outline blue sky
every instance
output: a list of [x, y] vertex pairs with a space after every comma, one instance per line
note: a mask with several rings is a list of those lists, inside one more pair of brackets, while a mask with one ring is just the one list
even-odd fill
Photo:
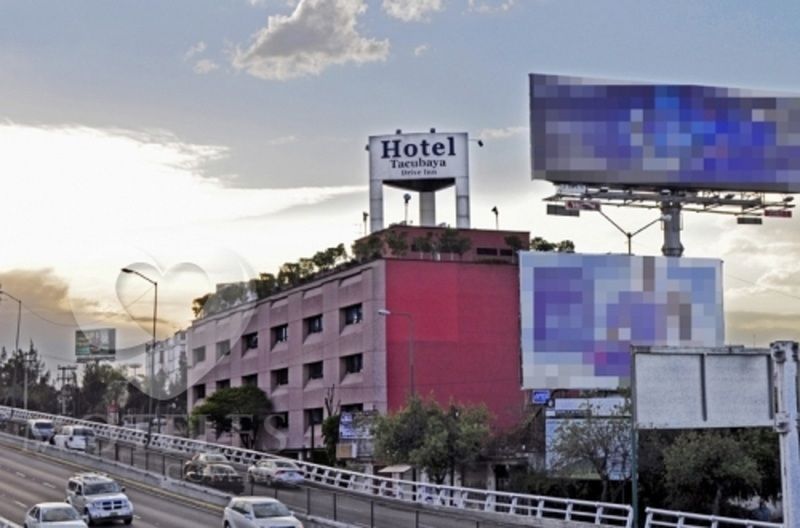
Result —
[[[402, 130], [466, 131], [485, 140], [485, 148], [471, 152], [473, 225], [493, 228], [492, 205], [501, 208], [501, 227], [527, 230], [550, 239], [572, 238], [584, 252], [624, 251], [624, 241], [611, 226], [591, 219], [574, 220], [546, 217], [541, 199], [553, 190], [549, 184], [531, 182], [527, 124], [527, 73], [540, 72], [647, 81], [740, 86], [800, 93], [800, 5], [796, 2], [705, 1], [407, 0], [269, 0], [71, 1], [0, 0], [0, 177], [6, 197], [5, 219], [28, 218], [6, 234], [7, 246], [19, 249], [0, 255], [0, 279], [11, 292], [13, 283], [56, 319], [80, 312], [87, 323], [120, 308], [115, 289], [118, 267], [144, 258], [169, 263], [201, 260], [208, 247], [219, 248], [218, 255], [198, 264], [213, 270], [208, 281], [234, 279], [253, 271], [274, 271], [281, 263], [357, 237], [367, 201], [367, 136]], [[796, 220], [776, 222], [761, 229], [738, 227], [732, 219], [686, 216], [684, 241], [688, 255], [726, 259], [727, 306], [737, 319], [728, 324], [735, 340], [763, 341], [796, 326], [800, 246]], [[633, 231], [651, 219], [652, 213], [610, 210], [610, 214]], [[635, 250], [658, 255], [661, 234], [655, 229], [635, 239]], [[69, 288], [60, 299], [49, 298], [29, 283], [54, 281]], [[0, 341], [8, 346], [10, 309], [0, 304]], [[387, 192], [387, 220], [402, 218], [399, 197]], [[33, 318], [30, 335], [56, 335], [53, 327]], [[188, 312], [175, 295], [174, 325], [186, 324]], [[222, 271], [225, 251], [247, 264]], [[440, 211], [452, 212], [445, 193]]]

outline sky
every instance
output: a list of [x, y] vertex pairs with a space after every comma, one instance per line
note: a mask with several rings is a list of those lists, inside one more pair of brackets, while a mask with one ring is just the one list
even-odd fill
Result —
[[[396, 131], [465, 131], [486, 144], [471, 151], [472, 227], [494, 228], [493, 206], [499, 207], [501, 228], [525, 230], [548, 239], [570, 239], [584, 252], [624, 252], [627, 239], [598, 217], [547, 217], [542, 199], [553, 193], [552, 184], [531, 181], [527, 75], [536, 72], [641, 81], [721, 85], [800, 93], [800, 4], [794, 1], [682, 0], [655, 2], [620, 0], [152, 0], [88, 1], [0, 0], [0, 236], [0, 285], [25, 302], [21, 343], [34, 340], [50, 365], [70, 362], [76, 327], [119, 327], [121, 349], [147, 341], [152, 292], [148, 283], [118, 270], [138, 263], [159, 277], [162, 336], [191, 322], [190, 300], [224, 281], [242, 280], [338, 243], [349, 244], [363, 232], [361, 214], [368, 209], [367, 137]], [[739, 226], [729, 217], [685, 214], [683, 235], [686, 255], [724, 259], [728, 342], [761, 346], [777, 338], [800, 339], [800, 232], [797, 220], [767, 219], [763, 226]], [[13, 347], [17, 304], [0, 301], [0, 346]], [[607, 209], [616, 221], [632, 232], [654, 219], [655, 212]], [[636, 254], [659, 255], [662, 234], [654, 227], [633, 239]], [[403, 220], [401, 191], [385, 191], [387, 222]], [[443, 192], [437, 199], [440, 219], [454, 224], [453, 193]]]

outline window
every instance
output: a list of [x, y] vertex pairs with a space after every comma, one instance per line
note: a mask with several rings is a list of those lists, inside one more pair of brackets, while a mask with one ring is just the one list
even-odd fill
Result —
[[343, 368], [345, 374], [356, 373], [361, 372], [363, 368], [363, 354], [354, 354], [342, 358]]
[[363, 411], [363, 403], [358, 403], [354, 404], [349, 404], [340, 406], [340, 411], [343, 413], [350, 413], [359, 412]]
[[223, 380], [218, 380], [216, 383], [216, 388], [217, 390], [226, 389], [230, 388], [230, 381], [229, 379], [225, 379]]
[[206, 351], [204, 346], [196, 348], [192, 351], [193, 364], [201, 363], [205, 361], [206, 355]]
[[323, 408], [313, 408], [304, 410], [305, 418], [305, 422], [306, 428], [316, 425], [320, 425], [323, 421]]
[[275, 346], [276, 344], [283, 343], [288, 341], [288, 324], [284, 324], [271, 328], [272, 336], [272, 345]]
[[258, 386], [258, 374], [254, 374], [250, 375], [244, 376], [242, 378], [242, 386]]
[[206, 397], [206, 385], [204, 384], [200, 384], [202, 385], [197, 385], [193, 386], [193, 392], [194, 400], [197, 401]]
[[477, 248], [476, 249], [476, 254], [482, 256], [497, 256], [499, 251], [495, 248], [485, 248], [479, 247]]
[[305, 375], [306, 380], [321, 379], [324, 375], [324, 370], [323, 361], [319, 361], [317, 362], [309, 363], [305, 365]]
[[344, 325], [350, 325], [357, 324], [361, 322], [363, 318], [362, 308], [362, 304], [359, 304], [348, 306], [341, 310], [343, 318]]
[[289, 412], [279, 412], [272, 415], [272, 422], [275, 428], [280, 429], [288, 429], [289, 425]]
[[289, 381], [289, 368], [283, 368], [281, 369], [274, 370], [271, 372], [272, 382], [271, 384], [273, 389], [282, 386], [288, 385]]
[[216, 355], [217, 359], [219, 359], [230, 354], [230, 344], [229, 340], [224, 340], [216, 343]]
[[258, 347], [258, 332], [254, 332], [249, 334], [244, 335], [242, 339], [243, 343], [243, 348], [245, 351], [259, 348]]
[[513, 250], [509, 249], [500, 249], [500, 256], [511, 257], [513, 256]]
[[306, 335], [322, 332], [323, 327], [322, 324], [322, 314], [310, 317], [309, 317], [304, 320], [305, 331]]

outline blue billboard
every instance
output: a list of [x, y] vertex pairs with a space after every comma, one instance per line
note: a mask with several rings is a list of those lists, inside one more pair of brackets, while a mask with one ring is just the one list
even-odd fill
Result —
[[660, 84], [639, 84], [552, 75], [530, 74], [530, 110], [532, 177], [558, 183], [585, 184], [616, 188], [717, 190], [791, 193], [800, 191], [800, 96], [786, 96], [738, 89], [690, 85]]

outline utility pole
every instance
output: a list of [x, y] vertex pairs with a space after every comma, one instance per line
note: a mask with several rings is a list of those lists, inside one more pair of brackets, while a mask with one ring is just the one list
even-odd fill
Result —
[[[16, 330], [15, 347], [14, 354], [18, 353], [19, 349], [19, 342], [21, 323], [21, 313], [22, 301], [18, 298], [5, 291], [0, 286], [0, 296], [4, 295], [9, 298], [17, 302], [18, 308]], [[27, 387], [28, 383], [27, 360], [27, 352], [23, 363], [24, 369], [24, 393], [23, 397], [24, 401], [23, 409], [27, 410]], [[17, 383], [15, 379], [13, 383]]]
[[61, 403], [61, 415], [64, 416], [67, 414], [67, 395], [65, 389], [71, 386], [71, 381], [76, 380], [76, 367], [71, 365], [65, 366], [59, 365], [57, 368], [59, 372], [58, 380], [60, 387], [61, 395], [60, 393]]

